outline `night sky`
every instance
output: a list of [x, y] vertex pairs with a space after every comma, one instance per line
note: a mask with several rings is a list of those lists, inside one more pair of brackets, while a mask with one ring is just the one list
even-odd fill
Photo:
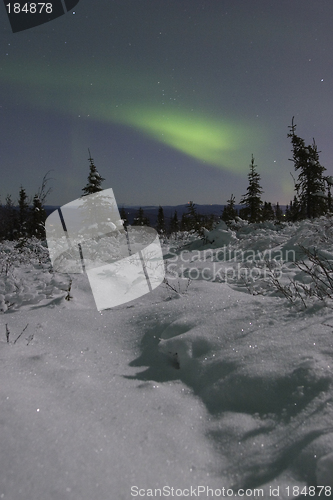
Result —
[[224, 204], [233, 192], [237, 203], [246, 191], [249, 166], [252, 152], [260, 174], [264, 200], [286, 205], [293, 196], [291, 149], [288, 128], [294, 114], [298, 133], [308, 144], [315, 138], [327, 175], [333, 175], [333, 1], [329, 0], [80, 0], [73, 11], [41, 26], [13, 34], [3, 4], [0, 25], [0, 130], [1, 202], [9, 192], [16, 202], [21, 184], [31, 196], [35, 194], [45, 173], [50, 170], [52, 192], [46, 202], [51, 205], [65, 204], [81, 196], [89, 172], [88, 147], [100, 174], [106, 179], [103, 188], [113, 187], [118, 205], [173, 205], [186, 203], [191, 200], [198, 204]]

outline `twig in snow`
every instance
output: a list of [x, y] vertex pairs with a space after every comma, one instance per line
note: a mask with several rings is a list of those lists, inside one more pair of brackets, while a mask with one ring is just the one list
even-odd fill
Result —
[[9, 340], [10, 332], [8, 328], [8, 326], [6, 323], [6, 335], [7, 343], [9, 343]]
[[179, 295], [182, 294], [186, 294], [190, 285], [191, 281], [192, 281], [191, 278], [188, 278], [187, 283], [184, 290], [181, 290], [181, 284], [179, 280], [178, 281], [178, 291], [176, 287], [176, 286], [171, 285], [168, 280], [166, 276], [163, 281], [163, 282], [166, 286], [168, 288], [175, 292], [175, 293]]
[[28, 326], [28, 324], [27, 324], [20, 334], [18, 336], [13, 343], [14, 345], [17, 341], [22, 335], [27, 328]]

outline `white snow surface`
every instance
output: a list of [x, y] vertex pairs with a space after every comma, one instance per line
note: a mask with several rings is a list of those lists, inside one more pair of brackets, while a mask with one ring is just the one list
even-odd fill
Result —
[[[333, 475], [333, 320], [332, 301], [311, 298], [291, 304], [270, 284], [264, 252], [270, 250], [270, 269], [280, 269], [282, 282], [292, 278], [310, 286], [308, 278], [292, 261], [280, 261], [272, 254], [294, 249], [300, 255], [299, 245], [319, 247], [328, 262], [332, 257], [331, 219], [324, 219], [288, 225], [261, 224], [249, 225], [240, 220], [231, 230], [220, 227], [222, 247], [228, 242], [228, 250], [255, 251], [255, 261], [241, 261], [242, 270], [258, 270], [245, 277], [238, 273], [239, 262], [221, 260], [223, 248], [218, 246], [218, 227], [203, 241], [189, 234], [185, 250], [178, 239], [164, 244], [167, 282], [139, 299], [103, 312], [97, 312], [86, 275], [63, 275], [52, 272], [45, 244], [31, 240], [28, 248], [18, 250], [13, 242], [0, 243], [0, 254], [0, 500], [111, 500], [178, 497], [220, 498], [241, 495], [239, 489], [248, 489], [246, 498], [272, 498], [271, 490], [275, 489], [275, 498], [298, 498], [303, 488], [326, 486], [319, 498], [327, 498]], [[230, 272], [215, 270], [227, 264]]]

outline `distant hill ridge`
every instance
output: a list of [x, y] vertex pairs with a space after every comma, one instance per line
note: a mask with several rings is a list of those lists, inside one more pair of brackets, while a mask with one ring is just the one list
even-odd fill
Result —
[[[145, 205], [128, 206], [124, 204], [118, 204], [118, 210], [124, 208], [130, 224], [131, 224], [139, 208], [142, 208], [145, 216], [149, 218], [150, 223], [153, 227], [156, 224], [159, 206]], [[202, 204], [204, 205], [195, 204], [198, 214], [205, 215], [212, 215], [221, 216], [224, 208], [227, 205], [213, 204]], [[184, 213], [187, 213], [189, 204], [186, 204], [171, 206], [173, 205], [162, 206], [164, 214], [165, 220], [167, 223], [174, 215], [176, 210], [179, 221]], [[48, 215], [59, 208], [59, 206], [46, 205], [44, 208], [47, 214]], [[235, 205], [235, 207], [238, 211], [243, 206], [241, 205]], [[281, 209], [285, 211], [285, 206], [280, 205]]]
[[[157, 218], [159, 206], [145, 205], [138, 205], [128, 206], [124, 204], [118, 204], [118, 210], [124, 208], [126, 212], [130, 219], [135, 215], [140, 207], [143, 209], [145, 215], [149, 218], [152, 224]], [[214, 204], [210, 204], [204, 205], [195, 204], [198, 213], [204, 215], [208, 215], [212, 214], [217, 215], [221, 215], [225, 205]], [[170, 206], [172, 205], [162, 206], [165, 218], [167, 219], [172, 217], [177, 210], [178, 218], [181, 218], [182, 214], [187, 212], [189, 204], [181, 204], [183, 205]], [[48, 215], [59, 208], [59, 206], [45, 205], [44, 208], [47, 214]], [[238, 210], [242, 206], [235, 206]]]

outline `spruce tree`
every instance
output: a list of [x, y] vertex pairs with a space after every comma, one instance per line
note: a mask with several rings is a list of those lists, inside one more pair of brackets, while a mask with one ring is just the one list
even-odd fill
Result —
[[33, 203], [30, 209], [31, 214], [30, 215], [30, 232], [31, 236], [34, 236], [40, 239], [45, 237], [45, 227], [46, 213], [44, 209], [41, 201], [37, 193], [33, 199]]
[[291, 200], [289, 206], [287, 204], [286, 213], [286, 220], [291, 222], [295, 222], [302, 219], [306, 218], [306, 215], [296, 195], [295, 195], [293, 200]]
[[180, 227], [181, 231], [186, 231], [190, 230], [190, 226], [188, 214], [184, 212], [183, 212], [180, 224]]
[[277, 201], [275, 208], [275, 219], [279, 222], [280, 222], [284, 219], [284, 215], [282, 210], [278, 202]]
[[190, 201], [188, 207], [188, 211], [186, 219], [187, 230], [192, 230], [199, 231], [201, 226], [201, 216], [197, 213], [197, 209], [195, 203], [192, 201]]
[[148, 217], [146, 217], [142, 208], [140, 206], [134, 218], [133, 225], [134, 226], [150, 226], [150, 222]]
[[249, 217], [249, 211], [248, 207], [243, 207], [239, 209], [239, 217], [244, 220], [247, 220]]
[[250, 167], [250, 171], [248, 175], [249, 183], [247, 190], [247, 194], [242, 197], [240, 204], [245, 205], [245, 214], [250, 222], [258, 222], [261, 220], [262, 206], [261, 193], [262, 195], [263, 191], [260, 185], [260, 176], [257, 172], [253, 154], [252, 154]]
[[290, 221], [290, 208], [288, 204], [286, 205], [285, 214], [285, 219], [286, 221]]
[[28, 226], [29, 208], [28, 197], [24, 188], [21, 186], [19, 194], [18, 205], [18, 236], [21, 237], [27, 236], [28, 232]]
[[158, 233], [161, 234], [165, 234], [166, 230], [165, 223], [164, 214], [162, 206], [159, 206], [157, 220], [157, 224], [156, 228]]
[[97, 170], [97, 169], [92, 158], [91, 157], [90, 150], [88, 149], [89, 154], [90, 170], [88, 178], [88, 182], [87, 185], [81, 190], [85, 193], [81, 196], [85, 196], [102, 191], [101, 184], [105, 179], [101, 177], [101, 176]]
[[169, 231], [170, 231], [171, 234], [176, 232], [179, 231], [179, 222], [178, 217], [176, 209], [172, 218], [171, 218]]
[[101, 184], [105, 179], [98, 172], [88, 148], [89, 156], [90, 168], [87, 185], [81, 190], [85, 193], [81, 196], [82, 200], [82, 203], [79, 207], [82, 224], [80, 231], [83, 237], [95, 238], [100, 237], [113, 231], [115, 226], [112, 222], [118, 213], [118, 209], [115, 204], [110, 203], [110, 198], [102, 194], [97, 197], [90, 197], [90, 195], [102, 192]]
[[[201, 217], [201, 224], [205, 229], [212, 230], [214, 227], [216, 223], [216, 222], [221, 218], [214, 214], [209, 214], [211, 215], [206, 215]], [[204, 234], [203, 233], [203, 228], [201, 228], [200, 233]]]
[[327, 210], [327, 200], [325, 194], [325, 181], [323, 174], [326, 168], [321, 165], [319, 161], [319, 154], [314, 139], [312, 145], [305, 146], [305, 141], [295, 134], [296, 126], [292, 117], [292, 126], [289, 126], [290, 131], [287, 136], [291, 138], [293, 157], [290, 161], [293, 161], [295, 170], [299, 172], [298, 178], [295, 184], [295, 189], [297, 193], [297, 198], [300, 205], [300, 217], [312, 218], [322, 216]]
[[271, 202], [266, 202], [265, 200], [262, 210], [262, 220], [265, 221], [274, 220], [275, 216], [275, 213], [273, 208]]
[[238, 214], [237, 215], [237, 211], [235, 208], [235, 197], [232, 193], [231, 196], [229, 200], [226, 200], [228, 204], [224, 207], [222, 215], [222, 220], [227, 223], [235, 219]]

